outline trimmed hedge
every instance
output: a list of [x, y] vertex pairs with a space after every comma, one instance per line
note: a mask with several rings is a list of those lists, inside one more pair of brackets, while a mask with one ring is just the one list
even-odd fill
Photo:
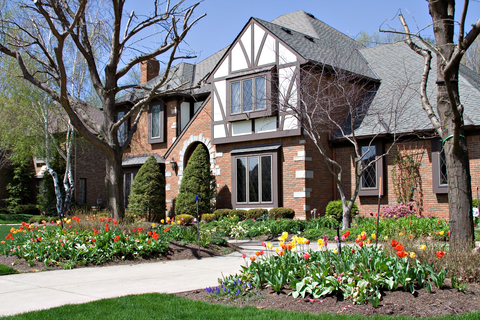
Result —
[[188, 225], [192, 223], [194, 219], [194, 217], [192, 215], [186, 214], [175, 215], [175, 222], [177, 223], [183, 219], [182, 225]]
[[33, 204], [27, 204], [25, 205], [19, 205], [14, 208], [13, 213], [17, 215], [25, 215], [23, 214], [32, 215], [39, 215], [42, 213], [41, 212], [37, 206]]
[[[330, 216], [334, 218], [338, 221], [342, 221], [343, 217], [342, 216], [343, 212], [343, 208], [342, 201], [340, 200], [336, 200], [334, 201], [330, 201], [327, 206], [326, 208], [326, 212], [325, 216], [330, 218]], [[358, 206], [354, 203], [351, 210], [350, 214], [352, 219], [358, 214]]]
[[257, 219], [264, 215], [268, 215], [268, 210], [266, 209], [258, 208], [254, 208], [247, 211], [246, 216], [247, 219]]
[[202, 215], [201, 216], [201, 220], [202, 220], [208, 223], [209, 222], [216, 220], [216, 218], [215, 214], [204, 214]]
[[233, 209], [218, 209], [213, 212], [213, 213], [215, 216], [215, 220], [219, 220], [221, 217], [225, 217], [229, 216], [231, 210]]
[[269, 213], [269, 217], [272, 219], [279, 219], [283, 218], [288, 219], [293, 219], [295, 216], [295, 212], [293, 209], [289, 208], [279, 207], [281, 208], [274, 208], [270, 209]]
[[242, 220], [246, 219], [247, 211], [242, 209], [234, 209], [236, 210], [231, 210], [229, 214], [230, 217], [237, 217]]

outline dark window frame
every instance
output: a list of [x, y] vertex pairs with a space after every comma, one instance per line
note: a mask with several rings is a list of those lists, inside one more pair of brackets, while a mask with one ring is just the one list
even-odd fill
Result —
[[[226, 95], [227, 100], [226, 117], [227, 121], [232, 121], [245, 120], [264, 117], [268, 117], [274, 115], [274, 109], [272, 99], [275, 95], [272, 94], [274, 91], [276, 78], [273, 70], [272, 70], [265, 72], [266, 71], [261, 72], [253, 73], [246, 75], [239, 76], [235, 76], [227, 78]], [[231, 108], [232, 104], [231, 99], [231, 87], [232, 83], [239, 82], [241, 83], [240, 87], [242, 90], [242, 85], [243, 81], [248, 80], [252, 80], [252, 84], [255, 83], [255, 78], [265, 77], [265, 100], [265, 109], [248, 111], [243, 111], [243, 110], [239, 113], [233, 113], [232, 115]], [[252, 85], [252, 91], [255, 91], [254, 87]], [[255, 101], [255, 95], [252, 100]], [[242, 98], [242, 92], [241, 95]]]
[[432, 164], [432, 185], [433, 193], [438, 194], [448, 194], [448, 184], [440, 184], [440, 175], [441, 165], [440, 167], [441, 154], [443, 150], [442, 143], [441, 139], [431, 139], [431, 146], [432, 150], [431, 154]]
[[[117, 138], [120, 144], [123, 145], [125, 142], [127, 138], [131, 128], [131, 123], [130, 116], [118, 129], [117, 134]], [[126, 109], [121, 108], [116, 111], [115, 117], [115, 121], [117, 121], [120, 119], [119, 114], [120, 112], [123, 113], [122, 117], [129, 111]], [[124, 138], [120, 139], [120, 133], [122, 128], [125, 128]]]
[[[151, 144], [160, 143], [164, 143], [166, 140], [166, 134], [165, 111], [165, 104], [161, 101], [155, 101], [150, 104], [148, 111], [148, 143]], [[152, 137], [152, 111], [153, 107], [158, 105], [160, 106], [159, 117], [160, 131], [160, 135], [157, 137]]]
[[[375, 141], [369, 145], [375, 147], [375, 153], [378, 160], [376, 163], [376, 186], [373, 188], [362, 188], [362, 181], [360, 181], [360, 184], [358, 196], [378, 196], [380, 191], [380, 195], [383, 196], [384, 194], [386, 181], [384, 171], [384, 158], [382, 155], [384, 146], [383, 141]], [[361, 144], [360, 147], [365, 147], [370, 144]], [[379, 186], [380, 177], [382, 182]], [[363, 181], [363, 174], [361, 178]], [[379, 187], [381, 188], [379, 191]]]
[[[279, 183], [280, 179], [279, 156], [279, 149], [273, 150], [245, 152], [246, 151], [231, 154], [231, 167], [232, 177], [231, 175], [232, 204], [233, 208], [237, 209], [248, 208], [253, 208], [278, 207], [280, 202]], [[266, 202], [259, 201], [257, 202], [249, 202], [247, 198], [245, 202], [237, 202], [237, 159], [242, 158], [248, 158], [259, 157], [260, 160], [262, 156], [271, 156], [271, 171], [272, 197], [272, 201]], [[248, 191], [247, 196], [248, 198]]]

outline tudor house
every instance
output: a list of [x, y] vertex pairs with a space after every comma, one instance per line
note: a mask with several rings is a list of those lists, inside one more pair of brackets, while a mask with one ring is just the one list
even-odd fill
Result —
[[[148, 111], [143, 114], [131, 144], [125, 153], [123, 162], [126, 196], [137, 171], [149, 155], [154, 155], [165, 173], [167, 210], [172, 211], [183, 173], [192, 152], [198, 144], [203, 144], [209, 150], [211, 167], [217, 182], [217, 208], [260, 208], [289, 207], [294, 209], [298, 219], [308, 218], [313, 207], [322, 215], [329, 201], [339, 199], [336, 186], [315, 145], [305, 133], [292, 110], [300, 107], [305, 88], [309, 89], [305, 70], [315, 70], [311, 66], [320, 65], [352, 74], [374, 89], [366, 113], [356, 125], [354, 133], [371, 161], [396, 142], [390, 153], [364, 174], [357, 203], [363, 215], [376, 209], [377, 195], [382, 194], [382, 204], [396, 203], [391, 174], [396, 150], [405, 151], [416, 156], [420, 164], [420, 179], [412, 197], [423, 214], [448, 216], [445, 167], [439, 140], [434, 138], [432, 127], [422, 108], [421, 101], [416, 91], [420, 80], [423, 61], [403, 43], [386, 44], [367, 48], [303, 11], [297, 11], [280, 17], [270, 22], [255, 18], [250, 19], [230, 46], [195, 64], [183, 62], [174, 67], [170, 82], [159, 90], [170, 90], [150, 104]], [[480, 137], [478, 130], [480, 123], [480, 75], [462, 66], [460, 78], [460, 92], [465, 108], [465, 127], [471, 162], [472, 186], [480, 185]], [[332, 131], [322, 137], [328, 140], [326, 152], [344, 167], [343, 181], [348, 197], [353, 187], [353, 147], [340, 135]], [[142, 65], [142, 82], [146, 87], [155, 85], [159, 70], [159, 61], [151, 60]], [[118, 112], [121, 117], [137, 98], [138, 92], [118, 99]], [[119, 132], [119, 136], [125, 135], [129, 127], [127, 122]], [[181, 88], [186, 86], [197, 88], [172, 92], [171, 88]], [[436, 88], [432, 78], [429, 88]], [[379, 184], [380, 178], [388, 183]]]

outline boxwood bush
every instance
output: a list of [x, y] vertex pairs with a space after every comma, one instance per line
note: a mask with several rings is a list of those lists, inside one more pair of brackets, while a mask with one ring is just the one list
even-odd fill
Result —
[[215, 220], [219, 220], [221, 217], [225, 217], [229, 216], [231, 209], [218, 209], [213, 212], [213, 213], [215, 216]]
[[208, 223], [209, 222], [216, 220], [216, 218], [215, 214], [202, 214], [201, 216], [201, 220], [202, 220]]
[[[343, 217], [342, 216], [343, 210], [342, 201], [340, 200], [335, 200], [329, 202], [326, 208], [326, 212], [325, 216], [330, 217], [332, 217], [338, 220], [338, 221], [342, 221]], [[351, 210], [351, 218], [353, 219], [358, 212], [358, 208], [356, 204], [357, 203], [354, 203]]]
[[247, 211], [242, 209], [240, 209], [230, 210], [229, 215], [231, 217], [237, 217], [242, 220], [246, 219]]
[[254, 208], [247, 211], [246, 216], [247, 219], [257, 219], [266, 214], [268, 214], [268, 210], [266, 209], [258, 208]]
[[295, 212], [293, 209], [289, 208], [279, 207], [281, 208], [274, 208], [270, 209], [269, 213], [269, 217], [272, 219], [281, 219], [279, 218], [293, 219], [295, 216]]
[[183, 221], [182, 225], [188, 225], [192, 223], [194, 219], [194, 217], [192, 215], [186, 214], [175, 215], [175, 222], [179, 223], [177, 222]]

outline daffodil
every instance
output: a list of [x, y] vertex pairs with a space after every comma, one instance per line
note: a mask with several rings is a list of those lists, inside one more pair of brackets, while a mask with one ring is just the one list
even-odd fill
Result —
[[268, 243], [267, 241], [266, 246], [268, 249], [272, 249], [273, 247], [273, 246], [269, 241]]

